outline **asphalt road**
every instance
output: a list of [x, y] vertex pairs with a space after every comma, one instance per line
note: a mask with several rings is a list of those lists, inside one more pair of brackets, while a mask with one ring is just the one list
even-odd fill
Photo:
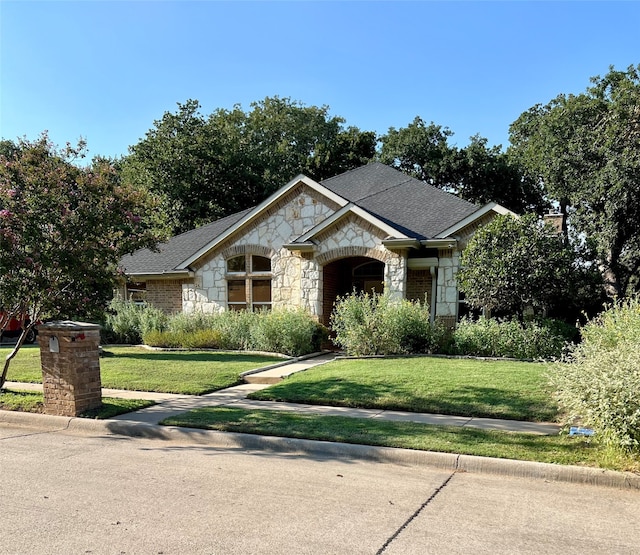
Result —
[[35, 431], [3, 425], [0, 429], [0, 554], [59, 554], [438, 554], [442, 553], [505, 554], [637, 554], [640, 550], [640, 491], [438, 470], [427, 468], [258, 451], [254, 452], [120, 436], [94, 437]]

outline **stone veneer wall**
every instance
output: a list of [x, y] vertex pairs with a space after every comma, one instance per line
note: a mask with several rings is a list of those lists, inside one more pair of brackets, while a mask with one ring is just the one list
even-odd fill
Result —
[[316, 295], [303, 288], [310, 284], [320, 282], [317, 270], [312, 263], [299, 253], [290, 251], [283, 246], [323, 221], [337, 210], [338, 206], [306, 186], [301, 186], [293, 190], [273, 206], [248, 228], [240, 230], [222, 244], [197, 268], [194, 283], [183, 285], [182, 298], [182, 307], [185, 312], [200, 310], [208, 313], [226, 309], [226, 259], [233, 253], [239, 254], [244, 253], [268, 256], [272, 262], [272, 304], [274, 308], [289, 306], [311, 306], [317, 303]]
[[458, 311], [458, 290], [456, 276], [459, 266], [459, 261], [460, 255], [459, 251], [450, 249], [441, 249], [439, 252], [439, 265], [437, 275], [436, 312], [436, 317], [452, 319], [456, 322]]
[[336, 259], [357, 256], [362, 256], [375, 259], [385, 263], [385, 289], [392, 297], [404, 298], [406, 291], [406, 277], [407, 255], [406, 251], [393, 252], [385, 248], [382, 242], [385, 237], [385, 233], [368, 222], [355, 215], [350, 215], [339, 222], [339, 224], [317, 237], [318, 249], [317, 262], [322, 266]]
[[314, 239], [318, 246], [315, 253], [291, 251], [283, 246], [320, 223], [335, 212], [339, 207], [305, 186], [296, 189], [282, 199], [249, 228], [241, 230], [224, 242], [196, 269], [194, 283], [182, 285], [182, 307], [185, 312], [201, 310], [207, 313], [226, 309], [226, 259], [235, 254], [247, 253], [270, 257], [272, 261], [272, 304], [274, 308], [289, 307], [303, 307], [316, 316], [321, 316], [323, 311], [323, 266], [335, 259], [354, 256], [364, 256], [385, 262], [385, 288], [395, 297], [404, 298], [406, 290], [406, 252], [391, 252], [382, 245], [385, 233], [356, 215], [348, 215]]

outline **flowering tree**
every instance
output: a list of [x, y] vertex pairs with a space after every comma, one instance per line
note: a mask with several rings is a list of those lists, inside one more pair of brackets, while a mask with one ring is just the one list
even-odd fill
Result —
[[0, 332], [5, 328], [11, 318], [22, 319], [22, 333], [14, 349], [6, 358], [0, 378], [0, 389], [4, 383], [10, 361], [17, 353], [29, 332], [39, 320], [51, 317], [67, 318], [87, 314], [93, 309], [104, 306], [113, 291], [118, 271], [117, 264], [122, 255], [142, 247], [153, 247], [162, 236], [162, 227], [157, 219], [157, 202], [148, 192], [122, 182], [112, 161], [96, 158], [89, 166], [81, 167], [74, 163], [84, 155], [85, 143], [59, 149], [49, 142], [47, 135], [33, 142], [21, 139], [13, 149], [3, 148], [0, 152], [0, 310]]

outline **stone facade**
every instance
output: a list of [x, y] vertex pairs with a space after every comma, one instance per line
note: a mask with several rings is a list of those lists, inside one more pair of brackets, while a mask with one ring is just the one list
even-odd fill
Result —
[[[490, 220], [490, 215], [459, 231], [454, 248], [439, 248], [431, 266], [410, 270], [408, 264], [409, 247], [392, 250], [384, 246], [387, 232], [354, 211], [345, 211], [344, 215], [311, 236], [301, 248], [291, 244], [324, 222], [342, 208], [302, 182], [276, 202], [241, 225], [203, 257], [191, 266], [194, 276], [192, 280], [184, 281], [149, 282], [147, 294], [149, 301], [171, 311], [181, 310], [188, 312], [200, 311], [210, 313], [228, 309], [228, 280], [245, 279], [246, 299], [250, 302], [252, 280], [271, 279], [271, 304], [272, 308], [302, 307], [326, 323], [337, 289], [335, 271], [327, 276], [326, 295], [332, 299], [325, 299], [325, 268], [337, 261], [348, 259], [369, 259], [384, 263], [384, 291], [397, 299], [427, 300], [432, 308], [432, 316], [450, 325], [457, 320], [459, 299], [456, 277], [460, 263], [460, 250], [478, 226]], [[240, 276], [227, 272], [227, 261], [232, 257], [246, 255], [248, 269], [251, 256], [265, 257], [271, 261], [271, 273], [252, 275], [249, 270]], [[344, 295], [344, 282], [341, 287]]]
[[451, 249], [444, 249], [439, 251], [439, 265], [437, 273], [436, 304], [436, 317], [453, 319], [455, 322], [458, 312], [458, 291], [456, 279], [456, 275], [459, 268], [459, 251]]
[[284, 246], [330, 217], [337, 208], [307, 188], [303, 187], [292, 193], [247, 228], [239, 230], [207, 257], [195, 271], [194, 283], [182, 283], [182, 309], [186, 312], [215, 312], [227, 309], [227, 259], [240, 254], [254, 254], [270, 258], [272, 266], [272, 304], [273, 308], [302, 307], [319, 317], [323, 313], [323, 266], [336, 259], [354, 256], [364, 256], [385, 262], [385, 287], [394, 297], [403, 298], [406, 291], [406, 252], [398, 253], [387, 250], [382, 244], [385, 234], [370, 223], [355, 215], [347, 215], [314, 239], [317, 245], [314, 253], [301, 252], [289, 249]]

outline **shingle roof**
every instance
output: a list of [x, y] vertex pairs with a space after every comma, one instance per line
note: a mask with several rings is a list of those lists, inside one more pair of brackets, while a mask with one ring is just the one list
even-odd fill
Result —
[[121, 259], [121, 264], [126, 274], [157, 274], [171, 272], [194, 253], [204, 247], [212, 240], [236, 223], [253, 209], [251, 208], [215, 221], [211, 223], [173, 237], [168, 241], [159, 245], [157, 253], [148, 249], [141, 249]]
[[476, 211], [479, 207], [380, 163], [372, 163], [321, 182], [322, 185], [378, 217], [409, 236], [418, 239], [433, 238], [441, 232]]
[[[400, 172], [381, 163], [372, 163], [320, 182], [324, 187], [375, 216], [409, 237], [417, 239], [434, 238], [441, 232], [478, 210], [477, 206]], [[251, 212], [251, 208], [174, 237], [159, 246], [158, 252], [142, 249], [124, 257], [120, 263], [127, 275], [170, 273]]]

